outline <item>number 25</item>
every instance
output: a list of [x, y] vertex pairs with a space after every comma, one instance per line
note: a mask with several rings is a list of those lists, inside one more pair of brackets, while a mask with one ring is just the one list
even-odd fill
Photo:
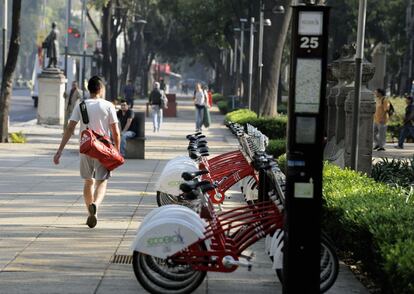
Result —
[[302, 48], [309, 49], [307, 48], [315, 49], [319, 47], [319, 41], [318, 37], [301, 37], [300, 39], [301, 45], [300, 43], [300, 48]]

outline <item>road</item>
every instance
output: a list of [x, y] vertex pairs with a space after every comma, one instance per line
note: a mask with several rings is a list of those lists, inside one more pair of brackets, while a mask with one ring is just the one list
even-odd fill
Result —
[[37, 109], [33, 105], [33, 101], [30, 95], [30, 90], [26, 89], [14, 89], [12, 94], [11, 103], [9, 114], [10, 118], [10, 122], [24, 122], [32, 120], [36, 118], [37, 113]]

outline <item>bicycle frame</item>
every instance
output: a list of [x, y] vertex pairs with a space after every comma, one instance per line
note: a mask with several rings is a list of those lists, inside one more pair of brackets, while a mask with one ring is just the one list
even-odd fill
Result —
[[202, 175], [202, 180], [207, 180], [218, 183], [218, 187], [214, 190], [208, 192], [210, 198], [214, 204], [222, 204], [225, 198], [225, 192], [236, 183], [246, 177], [251, 176], [258, 180], [256, 173], [250, 162], [246, 159], [246, 155], [240, 150], [239, 150], [226, 153], [207, 160], [202, 158], [198, 168], [209, 170], [209, 174]]

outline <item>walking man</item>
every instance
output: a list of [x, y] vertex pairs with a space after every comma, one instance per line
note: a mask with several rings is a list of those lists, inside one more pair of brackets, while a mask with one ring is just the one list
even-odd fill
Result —
[[128, 104], [131, 110], [132, 108], [133, 110], [134, 102], [135, 89], [132, 83], [132, 80], [128, 80], [127, 83], [124, 88], [124, 97]]
[[152, 111], [153, 127], [153, 132], [159, 132], [160, 127], [162, 123], [163, 115], [163, 111], [161, 107], [161, 103], [162, 95], [160, 88], [160, 83], [158, 82], [154, 82], [152, 91], [150, 94], [149, 99], [149, 103], [151, 106]]
[[385, 96], [385, 91], [382, 89], [377, 89], [374, 91], [376, 106], [376, 110], [374, 116], [374, 150], [380, 151], [384, 151], [386, 149], [384, 148], [386, 141], [386, 136], [387, 124], [389, 117], [388, 113], [390, 106], [390, 102]]
[[403, 122], [403, 126], [401, 130], [399, 135], [398, 146], [394, 147], [398, 149], [403, 149], [404, 147], [404, 143], [407, 136], [410, 135], [413, 139], [414, 137], [414, 107], [413, 102], [414, 98], [412, 96], [408, 96], [404, 99], [406, 99], [406, 103], [407, 105], [405, 110], [405, 114]]
[[65, 96], [66, 99], [65, 104], [64, 128], [65, 129], [66, 129], [68, 122], [70, 116], [73, 111], [74, 108], [78, 101], [82, 100], [82, 95], [81, 91], [78, 87], [78, 83], [75, 81], [72, 82], [72, 87], [70, 91], [68, 96]]
[[[89, 121], [88, 127], [98, 133], [110, 136], [112, 133], [112, 138], [118, 151], [120, 147], [120, 135], [118, 125], [118, 121], [114, 105], [110, 102], [103, 99], [105, 88], [103, 82], [98, 76], [93, 76], [88, 83], [88, 89], [90, 93], [90, 99], [85, 100]], [[99, 161], [84, 154], [80, 154], [80, 174], [84, 181], [83, 196], [89, 214], [87, 220], [87, 225], [91, 228], [95, 227], [97, 223], [97, 211], [105, 196], [107, 184], [107, 180], [110, 176], [110, 172], [105, 167], [101, 165]], [[59, 164], [61, 156], [65, 146], [71, 137], [78, 122], [81, 121], [81, 131], [86, 128], [81, 118], [81, 113], [79, 103], [77, 103], [71, 116], [67, 127], [64, 133], [59, 147], [53, 159], [55, 164]]]

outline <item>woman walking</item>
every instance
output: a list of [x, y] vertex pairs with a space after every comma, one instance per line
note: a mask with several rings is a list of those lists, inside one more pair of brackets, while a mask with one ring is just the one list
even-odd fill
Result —
[[202, 87], [200, 83], [197, 83], [196, 86], [193, 98], [195, 106], [195, 114], [196, 132], [201, 131], [202, 131], [202, 127], [204, 116], [204, 109], [206, 105], [207, 97], [205, 92]]

